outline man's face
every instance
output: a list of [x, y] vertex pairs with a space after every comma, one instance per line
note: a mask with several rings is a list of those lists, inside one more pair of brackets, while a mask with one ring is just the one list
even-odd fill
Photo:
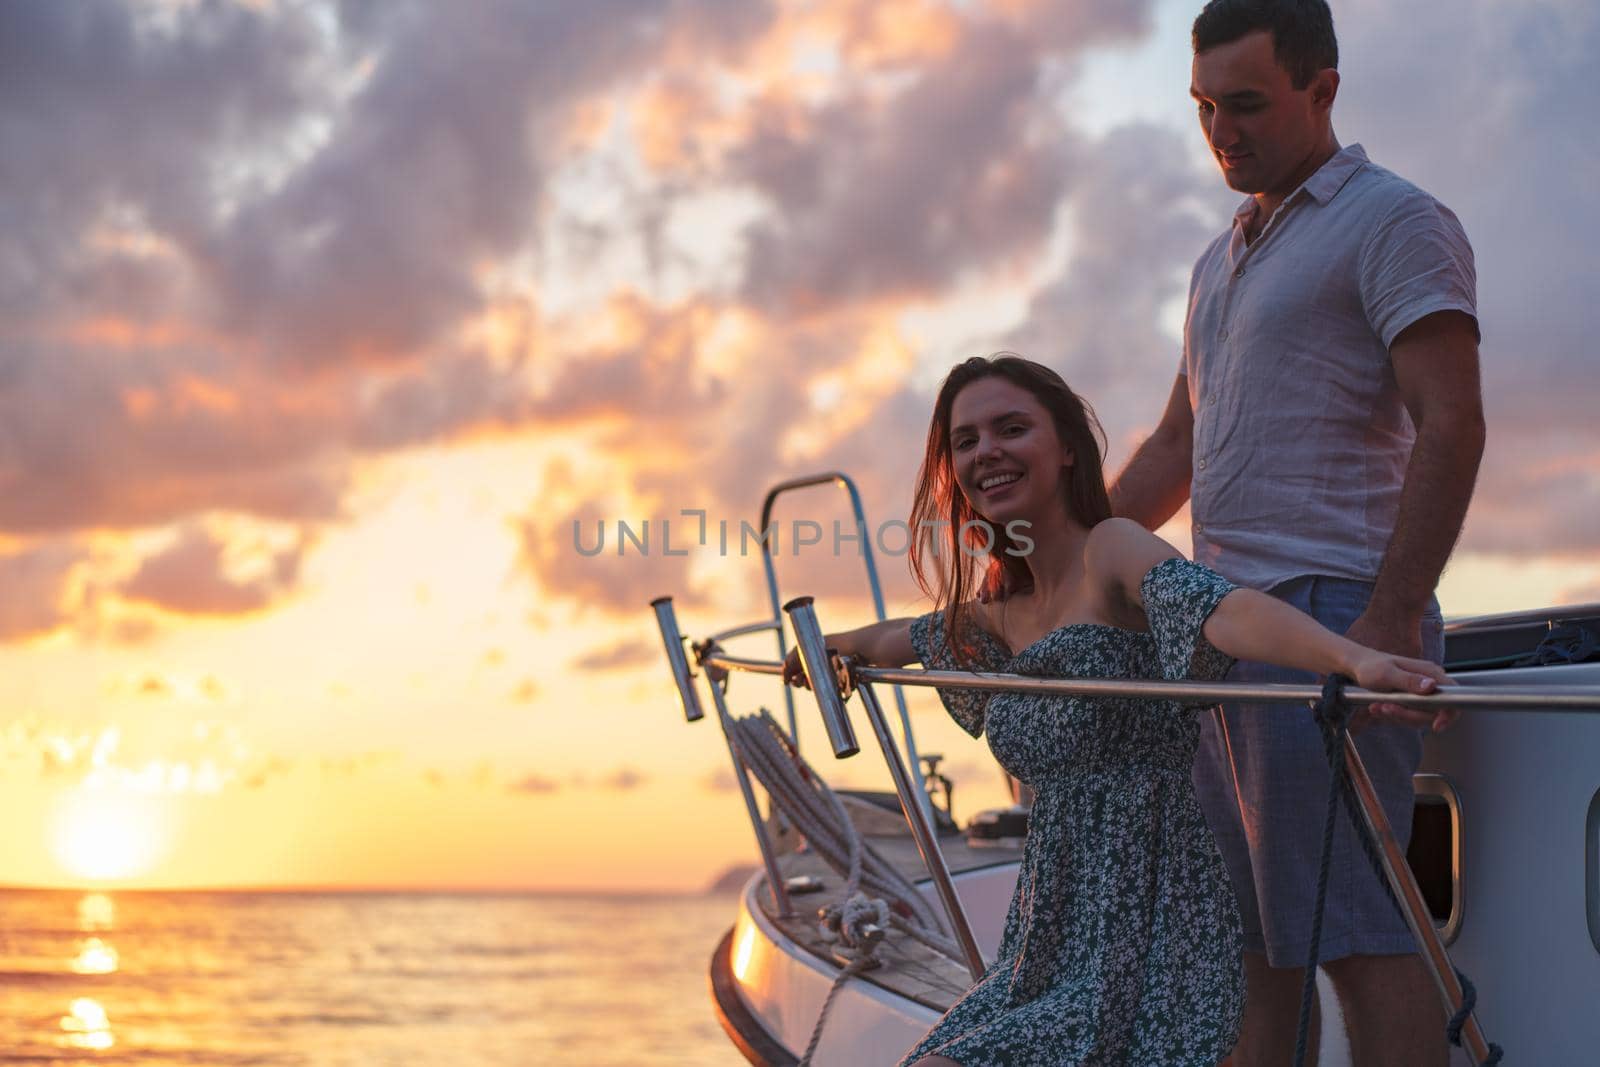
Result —
[[1195, 55], [1192, 70], [1191, 95], [1195, 98], [1202, 130], [1230, 188], [1240, 192], [1286, 194], [1307, 175], [1299, 173], [1328, 136], [1331, 108], [1339, 77], [1333, 69], [1319, 72], [1305, 89], [1295, 89], [1289, 74], [1275, 59], [1271, 34], [1263, 29]]

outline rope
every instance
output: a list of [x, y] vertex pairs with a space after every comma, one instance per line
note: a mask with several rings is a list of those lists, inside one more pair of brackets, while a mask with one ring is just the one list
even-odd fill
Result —
[[[1371, 831], [1362, 818], [1344, 754], [1351, 710], [1343, 695], [1349, 679], [1334, 673], [1325, 680], [1321, 697], [1314, 706], [1314, 715], [1322, 734], [1330, 773], [1330, 781], [1308, 958], [1305, 969], [1293, 1067], [1303, 1067], [1307, 1053], [1322, 929], [1330, 870], [1335, 822], [1341, 799], [1369, 865], [1376, 873], [1393, 907], [1402, 909], [1391, 885]], [[1476, 1005], [1476, 989], [1463, 972], [1454, 969], [1462, 990], [1462, 1005], [1446, 1023], [1446, 1035], [1451, 1045], [1462, 1048], [1461, 1031]], [[1480, 1067], [1492, 1067], [1502, 1061], [1503, 1049], [1489, 1042], [1488, 1055]]]
[[733, 751], [766, 790], [774, 807], [785, 813], [812, 850], [846, 878], [839, 903], [818, 910], [823, 940], [840, 942], [856, 954], [835, 978], [824, 1001], [800, 1067], [809, 1067], [837, 994], [849, 979], [877, 963], [876, 953], [890, 927], [959, 962], [963, 957], [953, 938], [946, 936], [941, 920], [908, 879], [862, 839], [837, 796], [801, 756], [764, 708], [742, 719], [724, 714], [723, 721]]
[[946, 944], [952, 959], [962, 959], [959, 951], [947, 936], [937, 914], [905, 876], [860, 837], [835, 794], [789, 744], [780, 727], [764, 709], [756, 715], [727, 719], [728, 737], [738, 756], [758, 779], [775, 804], [792, 821], [814, 852], [847, 878], [841, 899], [847, 899], [859, 891], [892, 901], [891, 908]]
[[851, 961], [838, 975], [832, 984], [825, 1000], [809, 1042], [799, 1062], [799, 1067], [811, 1067], [813, 1057], [820, 1040], [826, 1020], [833, 1004], [836, 995], [848, 979], [865, 970], [875, 961], [870, 956], [862, 955]]

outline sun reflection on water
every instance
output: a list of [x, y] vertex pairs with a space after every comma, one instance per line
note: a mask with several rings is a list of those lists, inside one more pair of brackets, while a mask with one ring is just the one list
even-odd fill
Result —
[[111, 897], [102, 892], [86, 893], [79, 901], [77, 911], [79, 929], [84, 932], [112, 929], [115, 921], [115, 906]]
[[60, 1027], [66, 1033], [61, 1042], [69, 1047], [96, 1050], [104, 1050], [113, 1047], [114, 1040], [109, 1021], [103, 1006], [96, 1000], [84, 997], [74, 999], [69, 1008], [69, 1013], [61, 1018]]
[[118, 968], [119, 957], [116, 949], [97, 937], [90, 937], [80, 943], [78, 954], [69, 965], [73, 973], [83, 975], [97, 975], [114, 973]]

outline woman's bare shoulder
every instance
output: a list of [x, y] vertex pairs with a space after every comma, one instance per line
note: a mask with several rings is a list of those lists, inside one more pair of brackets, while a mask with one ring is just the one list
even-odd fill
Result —
[[1100, 522], [1091, 531], [1084, 550], [1085, 578], [1100, 609], [1117, 618], [1120, 624], [1127, 625], [1143, 615], [1139, 584], [1151, 568], [1165, 559], [1181, 555], [1176, 548], [1132, 520], [1121, 518], [1112, 518]]

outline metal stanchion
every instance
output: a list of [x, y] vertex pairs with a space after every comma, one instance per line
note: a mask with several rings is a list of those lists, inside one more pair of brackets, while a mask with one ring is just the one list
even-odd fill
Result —
[[985, 964], [939, 845], [933, 825], [922, 805], [917, 802], [915, 785], [903, 762], [884, 715], [869, 683], [858, 688], [863, 704], [888, 766], [905, 815], [922, 858], [931, 875], [938, 895], [950, 921], [951, 927], [974, 981], [985, 973]]
[[[1378, 854], [1389, 884], [1401, 906], [1403, 916], [1421, 950], [1421, 955], [1433, 978], [1448, 1015], [1453, 1016], [1463, 1005], [1463, 991], [1454, 967], [1435, 927], [1405, 855], [1391, 829], [1352, 737], [1345, 736], [1345, 760], [1358, 800], [1363, 821], [1378, 845]], [[1475, 1064], [1483, 1064], [1489, 1056], [1489, 1045], [1474, 1015], [1469, 1014], [1462, 1028], [1463, 1045]]]

